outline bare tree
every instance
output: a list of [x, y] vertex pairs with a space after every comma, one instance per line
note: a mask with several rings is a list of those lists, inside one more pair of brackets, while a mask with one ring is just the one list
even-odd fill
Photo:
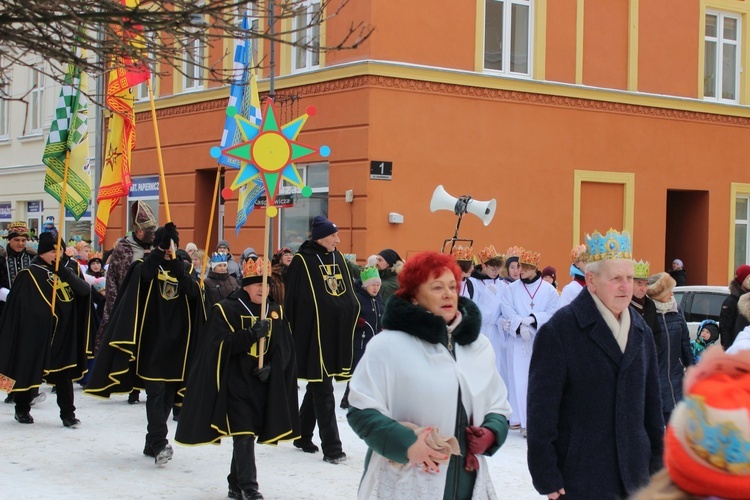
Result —
[[[226, 38], [268, 40], [309, 50], [329, 51], [355, 48], [368, 38], [374, 28], [362, 22], [352, 22], [339, 40], [326, 41], [327, 45], [321, 45], [319, 40], [301, 37], [310, 27], [324, 23], [339, 15], [350, 0], [319, 0], [320, 9], [307, 18], [308, 23], [285, 30], [279, 28], [288, 24], [280, 21], [297, 17], [309, 8], [309, 0], [143, 0], [136, 8], [129, 8], [117, 0], [3, 0], [0, 4], [0, 86], [8, 81], [10, 70], [15, 65], [35, 67], [40, 59], [49, 62], [50, 68], [46, 75], [62, 83], [64, 71], [71, 62], [96, 78], [124, 61], [146, 65], [153, 69], [160, 61], [163, 75], [172, 71], [184, 74], [182, 68], [185, 62], [201, 68], [209, 81], [229, 82], [232, 72], [224, 60], [230, 53], [216, 52]], [[239, 23], [242, 16], [251, 6], [256, 17], [267, 19], [262, 30], [242, 30]], [[208, 63], [191, 57], [188, 49], [198, 39], [212, 55]], [[11, 98], [0, 93], [0, 99]], [[84, 48], [87, 56], [80, 56]], [[256, 61], [261, 67], [264, 61]]]

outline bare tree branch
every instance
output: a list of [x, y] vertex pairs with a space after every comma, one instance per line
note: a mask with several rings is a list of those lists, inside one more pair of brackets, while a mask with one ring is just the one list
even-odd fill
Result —
[[[64, 70], [72, 63], [94, 77], [105, 74], [112, 66], [126, 60], [146, 65], [154, 70], [160, 62], [161, 74], [183, 73], [183, 65], [187, 63], [202, 68], [207, 81], [229, 82], [232, 75], [231, 65], [225, 64], [226, 57], [231, 57], [230, 51], [223, 51], [224, 39], [250, 39], [291, 45], [304, 50], [335, 51], [356, 48], [370, 36], [374, 28], [364, 23], [353, 21], [339, 40], [326, 40], [324, 45], [301, 36], [310, 28], [330, 21], [340, 14], [350, 0], [319, 0], [321, 15], [313, 16], [308, 23], [296, 28], [282, 29], [295, 23], [283, 22], [304, 13], [310, 3], [304, 0], [142, 0], [138, 7], [129, 9], [117, 0], [3, 0], [0, 4], [0, 84], [9, 81], [10, 71], [14, 65], [33, 67], [41, 61], [49, 62], [49, 71], [44, 75], [62, 83]], [[263, 30], [242, 30], [240, 24], [241, 15], [253, 7], [255, 17], [266, 20]], [[211, 58], [197, 61], [190, 59], [188, 48], [198, 37]], [[136, 43], [121, 34], [138, 32], [143, 33]], [[274, 19], [274, 31], [272, 36], [269, 24], [269, 19]], [[87, 57], [82, 56], [81, 48], [85, 50]]]

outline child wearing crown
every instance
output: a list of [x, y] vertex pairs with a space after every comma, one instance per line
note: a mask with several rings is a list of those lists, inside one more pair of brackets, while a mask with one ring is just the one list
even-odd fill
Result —
[[204, 280], [204, 284], [210, 304], [216, 304], [228, 296], [234, 291], [241, 287], [236, 278], [228, 273], [228, 253], [219, 253], [215, 253], [211, 256], [210, 265], [211, 269], [208, 273]]
[[[222, 437], [233, 436], [233, 453], [228, 478], [229, 498], [262, 499], [259, 490], [255, 460], [255, 440], [262, 444], [274, 444], [299, 437], [299, 425], [294, 343], [283, 309], [275, 302], [267, 301], [265, 305], [265, 319], [261, 319], [263, 302], [263, 268], [270, 277], [271, 263], [260, 257], [257, 261], [249, 259], [243, 265], [242, 287], [212, 307], [199, 344], [196, 350], [194, 368], [188, 384], [175, 438], [178, 443], [189, 445], [218, 443]], [[260, 339], [265, 339], [263, 346], [263, 367], [259, 368]]]

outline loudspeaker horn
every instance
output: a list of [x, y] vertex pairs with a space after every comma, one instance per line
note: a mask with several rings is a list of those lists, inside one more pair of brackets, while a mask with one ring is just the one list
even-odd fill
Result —
[[469, 196], [454, 197], [445, 190], [442, 185], [438, 185], [433, 193], [430, 204], [431, 213], [440, 210], [448, 210], [452, 211], [457, 215], [461, 216], [465, 213], [470, 213], [480, 218], [485, 226], [488, 226], [493, 218], [496, 211], [496, 201], [494, 198], [488, 201], [475, 200]]

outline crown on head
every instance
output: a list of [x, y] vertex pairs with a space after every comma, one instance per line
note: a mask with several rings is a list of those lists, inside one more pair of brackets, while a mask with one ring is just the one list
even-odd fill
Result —
[[472, 261], [473, 257], [473, 251], [472, 247], [465, 247], [458, 245], [452, 249], [451, 253], [455, 260], [460, 261]]
[[89, 261], [98, 259], [99, 260], [103, 260], [103, 254], [100, 252], [91, 252], [89, 256]]
[[496, 258], [501, 256], [497, 251], [493, 245], [489, 245], [479, 252], [479, 258], [482, 264], [484, 264], [491, 259]]
[[634, 277], [636, 279], [648, 279], [650, 276], [649, 272], [650, 264], [648, 261], [645, 262], [642, 260], [634, 263], [635, 274]]
[[263, 266], [265, 265], [267, 269], [267, 275], [271, 276], [272, 269], [270, 261], [268, 261], [261, 257], [254, 261], [253, 259], [249, 259], [244, 263], [243, 268], [243, 278], [248, 278], [261, 277], [263, 274]]
[[524, 251], [524, 247], [512, 246], [514, 247], [509, 247], [507, 251], [506, 252], [506, 258], [511, 257], [519, 257], [519, 259], [521, 255]]
[[570, 255], [572, 263], [579, 262], [584, 262], [588, 261], [588, 256], [589, 258], [588, 251], [586, 245], [582, 244], [573, 248]]
[[523, 250], [519, 258], [519, 262], [523, 265], [530, 265], [538, 268], [541, 256], [540, 252], [534, 252], [527, 250]]
[[377, 267], [364, 267], [360, 274], [360, 278], [363, 284], [367, 283], [370, 280], [377, 279], [380, 281], [379, 271]]
[[228, 253], [220, 252], [214, 252], [211, 257], [210, 262], [213, 263], [227, 263], [229, 258], [229, 254]]
[[597, 261], [623, 259], [632, 259], [631, 237], [627, 231], [619, 232], [611, 228], [603, 237], [598, 231], [594, 231], [593, 235], [586, 235], [586, 245], [588, 249], [589, 257], [589, 261], [593, 262]]

